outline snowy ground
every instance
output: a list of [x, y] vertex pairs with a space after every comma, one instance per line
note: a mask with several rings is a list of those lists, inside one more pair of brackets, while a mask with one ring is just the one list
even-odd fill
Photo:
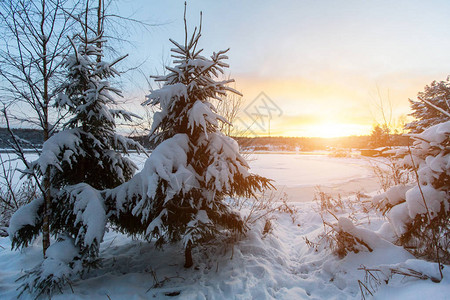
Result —
[[[195, 266], [188, 270], [183, 268], [183, 253], [181, 245], [170, 245], [162, 251], [154, 249], [152, 244], [135, 240], [111, 231], [106, 234], [102, 247], [103, 267], [88, 274], [80, 281], [74, 282], [62, 294], [51, 299], [269, 299], [361, 299], [359, 280], [364, 284], [364, 272], [358, 269], [362, 265], [375, 268], [384, 265], [411, 267], [431, 276], [437, 277], [435, 265], [415, 260], [409, 253], [381, 238], [383, 230], [374, 238], [373, 252], [350, 253], [343, 260], [334, 255], [324, 242], [320, 243], [320, 235], [323, 231], [322, 219], [316, 203], [312, 202], [311, 192], [317, 184], [333, 192], [349, 192], [365, 181], [373, 185], [364, 185], [367, 193], [376, 193], [376, 181], [370, 170], [370, 165], [366, 160], [318, 156], [267, 154], [253, 156], [250, 163], [254, 172], [273, 178], [276, 185], [288, 192], [288, 197], [296, 211], [292, 214], [285, 212], [277, 212], [272, 215], [272, 230], [264, 234], [264, 217], [253, 223], [247, 237], [234, 241], [211, 242], [208, 246], [194, 250]], [[383, 282], [371, 289], [377, 299], [450, 299], [450, 267], [444, 268], [444, 280], [440, 283], [395, 275], [387, 285]], [[37, 240], [33, 245], [21, 252], [10, 252], [10, 238], [0, 238], [0, 299], [15, 299], [17, 295], [16, 289], [19, 285], [16, 280], [24, 270], [33, 267], [41, 258], [41, 241]], [[355, 217], [359, 219], [362, 226], [375, 231], [386, 221], [374, 214], [357, 213]], [[306, 240], [319, 243], [315, 248], [307, 245]], [[335, 214], [345, 216], [349, 212], [341, 210]], [[249, 210], [244, 208], [241, 213], [247, 214]], [[26, 294], [23, 299], [31, 298]]]

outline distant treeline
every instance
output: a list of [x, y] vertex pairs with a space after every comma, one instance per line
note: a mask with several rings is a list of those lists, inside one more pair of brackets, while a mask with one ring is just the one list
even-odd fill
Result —
[[[43, 134], [42, 130], [32, 129], [12, 129], [13, 133], [19, 138], [18, 140], [21, 144], [22, 147], [26, 148], [30, 148], [30, 146], [37, 148], [41, 148], [43, 143]], [[7, 148], [11, 148], [11, 144], [12, 140], [10, 134], [6, 128], [0, 128], [0, 148], [4, 149]], [[138, 141], [142, 145], [148, 149], [154, 148], [150, 143], [148, 136], [135, 136], [130, 138], [134, 139], [132, 140]]]
[[[372, 143], [371, 136], [349, 136], [351, 137], [329, 138], [288, 137], [233, 137], [240, 145], [241, 149], [245, 150], [268, 151], [272, 150], [281, 151], [302, 151], [325, 150], [332, 148], [362, 149], [371, 148], [376, 148]], [[29, 141], [34, 147], [41, 148], [43, 141], [43, 135], [41, 130], [31, 129], [13, 129], [15, 135], [24, 140]], [[6, 128], [0, 128], [0, 148], [10, 148], [10, 144], [11, 138]], [[408, 138], [400, 135], [391, 135], [389, 145], [384, 146], [404, 146], [408, 145]], [[152, 149], [155, 147], [150, 142], [148, 136], [143, 135], [141, 136], [131, 136], [132, 139], [139, 142], [147, 149]], [[28, 147], [24, 143], [23, 147]]]
[[[246, 137], [235, 137], [242, 149], [246, 149], [260, 151], [270, 150], [285, 151], [303, 151], [324, 150], [328, 150], [332, 148], [361, 149], [376, 148], [380, 145], [373, 145], [371, 136], [348, 136], [350, 137], [328, 138], [291, 137], [256, 137], [252, 138]], [[391, 135], [390, 138], [389, 145], [382, 145], [385, 146], [404, 146], [408, 145], [408, 137], [397, 135]]]
[[[22, 140], [21, 144], [24, 148], [28, 148], [31, 146], [38, 148], [41, 148], [43, 143], [43, 131], [34, 129], [13, 129], [13, 133], [20, 139], [17, 140], [21, 141]], [[10, 134], [6, 128], [0, 128], [0, 148], [11, 148], [11, 144], [12, 140]], [[27, 143], [23, 141], [29, 142]]]

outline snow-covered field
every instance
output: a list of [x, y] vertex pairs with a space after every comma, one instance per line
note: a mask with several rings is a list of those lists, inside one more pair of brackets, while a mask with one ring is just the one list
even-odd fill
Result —
[[[215, 241], [204, 247], [194, 249], [194, 268], [183, 269], [184, 256], [182, 246], [178, 244], [170, 245], [161, 250], [154, 249], [153, 244], [136, 240], [111, 231], [107, 233], [101, 247], [102, 267], [85, 275], [82, 280], [74, 282], [53, 299], [170, 299], [172, 295], [176, 299], [361, 299], [359, 281], [369, 287], [376, 299], [450, 299], [450, 267], [444, 267], [444, 280], [439, 283], [396, 275], [392, 277], [387, 285], [381, 276], [379, 285], [376, 281], [365, 281], [364, 271], [357, 269], [362, 266], [387, 270], [394, 267], [406, 269], [412, 268], [432, 277], [438, 277], [436, 265], [417, 260], [405, 250], [389, 242], [389, 237], [384, 235], [382, 226], [385, 221], [382, 217], [372, 214], [357, 213], [354, 217], [360, 220], [361, 225], [376, 232], [374, 236], [368, 237], [373, 252], [350, 253], [342, 259], [337, 258], [320, 238], [323, 228], [322, 219], [316, 203], [312, 201], [315, 186], [321, 185], [326, 192], [344, 194], [363, 189], [367, 193], [375, 194], [378, 187], [368, 161], [355, 158], [331, 158], [327, 156], [311, 155], [258, 154], [250, 156], [250, 163], [253, 172], [272, 178], [279, 190], [288, 194], [294, 213], [276, 212], [272, 215], [272, 230], [266, 233], [264, 217], [252, 224], [247, 236], [239, 240]], [[0, 299], [15, 299], [18, 293], [15, 289], [21, 284], [15, 281], [26, 270], [37, 264], [41, 258], [41, 241], [37, 240], [29, 247], [21, 251], [10, 251], [11, 246], [9, 238], [0, 238]], [[341, 209], [336, 211], [336, 215], [346, 216], [348, 211]], [[145, 158], [133, 156], [135, 161], [141, 165]], [[317, 246], [308, 245], [307, 241], [316, 242]], [[247, 214], [249, 209], [243, 208], [242, 213]], [[25, 294], [22, 299], [30, 299]]]
[[312, 201], [318, 186], [323, 191], [336, 196], [339, 194], [344, 196], [360, 191], [366, 193], [371, 193], [379, 190], [379, 184], [372, 170], [371, 164], [375, 159], [361, 158], [335, 158], [327, 155], [301, 154], [253, 154], [249, 156], [249, 163], [253, 172], [264, 176], [274, 180], [274, 184], [279, 191], [287, 194], [289, 201], [298, 202], [303, 202]]

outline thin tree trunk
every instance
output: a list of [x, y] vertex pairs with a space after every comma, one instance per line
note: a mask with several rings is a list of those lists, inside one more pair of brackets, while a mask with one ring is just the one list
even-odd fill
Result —
[[[49, 214], [51, 203], [50, 188], [50, 184], [49, 179], [45, 178], [43, 184], [45, 191], [46, 191], [44, 197], [44, 209], [43, 226], [42, 230], [43, 238], [42, 244], [43, 248], [43, 254], [45, 258], [46, 256], [46, 251], [50, 245], [50, 239], [49, 218]], [[49, 172], [46, 172], [46, 177], [48, 177], [47, 176]]]
[[[98, 37], [104, 33], [102, 33], [103, 29], [103, 16], [104, 18], [103, 10], [102, 6], [103, 0], [98, 0], [97, 17], [97, 37]], [[102, 42], [99, 40], [97, 43], [97, 48], [101, 49], [102, 47]], [[100, 63], [102, 58], [101, 55], [99, 55], [97, 56], [97, 62]]]
[[185, 262], [184, 266], [185, 268], [189, 268], [192, 267], [193, 263], [192, 254], [192, 247], [190, 243], [186, 246], [185, 251]]
[[[42, 9], [41, 26], [40, 26], [42, 38], [42, 53], [43, 61], [42, 59], [43, 66], [42, 73], [44, 81], [43, 94], [43, 126], [44, 142], [48, 140], [50, 135], [49, 131], [48, 110], [49, 100], [48, 85], [49, 77], [48, 79], [47, 45], [47, 38], [45, 34], [44, 24], [46, 11], [45, 10], [45, 0], [42, 0]], [[49, 216], [49, 211], [51, 206], [50, 183], [50, 170], [46, 170], [43, 181], [44, 192], [44, 204], [43, 227], [42, 231], [43, 237], [43, 254], [46, 258], [46, 251], [50, 244]]]

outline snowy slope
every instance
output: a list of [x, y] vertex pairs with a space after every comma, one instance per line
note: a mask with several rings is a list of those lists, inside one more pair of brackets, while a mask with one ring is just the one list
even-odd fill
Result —
[[[278, 213], [272, 233], [263, 234], [264, 221], [257, 222], [247, 237], [234, 243], [222, 244], [212, 243], [205, 249], [195, 249], [194, 256], [197, 262], [192, 269], [183, 269], [184, 256], [181, 245], [172, 245], [163, 251], [157, 250], [150, 244], [134, 240], [113, 232], [108, 233], [102, 246], [103, 267], [90, 273], [81, 281], [75, 282], [64, 290], [64, 294], [56, 296], [52, 299], [104, 299], [108, 296], [112, 299], [165, 299], [167, 294], [179, 294], [178, 299], [360, 299], [358, 280], [364, 279], [364, 272], [357, 269], [363, 264], [367, 267], [376, 267], [381, 265], [402, 263], [413, 257], [406, 251], [387, 242], [372, 252], [351, 253], [341, 260], [327, 249], [321, 248], [317, 251], [305, 244], [305, 237], [312, 240], [322, 231], [322, 224], [319, 214], [313, 210], [313, 203], [299, 203], [295, 223], [287, 213]], [[18, 285], [15, 281], [21, 270], [31, 268], [40, 257], [41, 251], [38, 241], [22, 253], [9, 251], [10, 244], [8, 238], [1, 238], [0, 243], [1, 248], [0, 257], [0, 299], [14, 299], [18, 293], [14, 290]], [[449, 268], [445, 268], [444, 281], [438, 284], [432, 282], [407, 278], [403, 279], [399, 278], [388, 286], [380, 285], [378, 299], [423, 299], [435, 295], [434, 299], [445, 299], [450, 293], [450, 275]], [[372, 219], [372, 227], [380, 224], [380, 220]]]

